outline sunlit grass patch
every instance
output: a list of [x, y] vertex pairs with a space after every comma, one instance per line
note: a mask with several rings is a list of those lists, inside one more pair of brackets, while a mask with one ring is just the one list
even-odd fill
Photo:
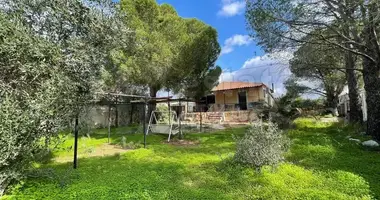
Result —
[[[356, 136], [357, 130], [352, 127], [339, 124], [313, 122], [313, 119], [300, 119], [296, 121], [297, 128], [286, 132], [292, 141], [290, 150], [286, 154], [286, 161], [275, 167], [265, 167], [260, 171], [235, 163], [233, 158], [236, 148], [236, 138], [242, 136], [247, 128], [230, 129], [209, 133], [200, 133], [184, 135], [187, 141], [196, 141], [194, 145], [173, 145], [165, 142], [166, 137], [159, 135], [149, 135], [147, 139], [147, 149], [141, 148], [136, 148], [114, 155], [95, 157], [84, 157], [79, 159], [79, 166], [78, 170], [72, 170], [72, 163], [59, 163], [55, 162], [35, 166], [43, 172], [49, 169], [53, 171], [55, 175], [36, 178], [30, 178], [13, 189], [9, 194], [8, 198], [23, 199], [219, 199], [364, 199], [379, 198], [380, 190], [380, 175], [378, 171], [380, 164], [380, 156], [377, 152], [365, 151], [358, 145], [349, 141], [345, 136], [349, 135]], [[83, 154], [88, 147], [96, 149], [108, 142], [106, 130], [100, 130], [95, 134], [79, 140], [79, 154]], [[142, 144], [144, 136], [140, 133], [127, 134], [115, 128], [111, 135], [111, 145], [118, 145], [124, 135], [129, 143]], [[57, 157], [72, 156], [72, 150], [67, 151], [59, 150], [53, 153]], [[62, 146], [70, 146], [73, 142], [73, 138], [70, 136]]]

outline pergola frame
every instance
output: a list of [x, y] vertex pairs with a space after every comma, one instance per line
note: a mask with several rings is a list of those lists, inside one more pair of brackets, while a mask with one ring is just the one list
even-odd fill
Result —
[[[140, 104], [144, 104], [143, 109], [144, 107], [144, 120], [143, 124], [144, 136], [144, 148], [146, 148], [146, 136], [145, 132], [146, 126], [146, 107], [148, 104], [148, 100], [151, 98], [147, 96], [135, 95], [126, 94], [114, 93], [95, 93], [95, 95], [103, 97], [90, 102], [90, 103], [98, 105], [108, 106], [108, 143], [110, 143], [111, 125], [111, 113], [110, 115], [111, 106], [116, 105], [127, 105]], [[77, 167], [77, 162], [78, 142], [79, 133], [78, 135], [79, 118], [79, 115], [77, 114], [75, 118], [74, 131], [74, 149], [73, 168], [76, 169]], [[120, 96], [121, 97], [134, 98], [139, 100], [137, 101], [119, 101]], [[107, 100], [108, 101], [104, 101], [104, 96]]]
[[[144, 117], [143, 124], [144, 144], [144, 148], [147, 147], [146, 143], [147, 135], [146, 124], [147, 114], [146, 109], [149, 103], [168, 103], [169, 110], [170, 112], [170, 102], [174, 101], [178, 101], [180, 107], [182, 102], [195, 102], [194, 100], [181, 98], [176, 99], [172, 99], [172, 96], [164, 97], [153, 97], [138, 95], [127, 94], [117, 93], [98, 93], [100, 92], [94, 94], [96, 95], [106, 97], [107, 101], [104, 101], [104, 98], [94, 100], [89, 102], [98, 105], [108, 106], [109, 111], [108, 112], [108, 143], [110, 143], [111, 125], [111, 106], [116, 105], [127, 105], [144, 104], [143, 109]], [[77, 114], [75, 118], [74, 129], [74, 151], [73, 168], [76, 169], [77, 167], [77, 159], [79, 130], [78, 125], [79, 127], [79, 114]], [[182, 132], [181, 119], [179, 116], [179, 137], [182, 138]], [[129, 101], [119, 101], [120, 96], [121, 97], [129, 98]], [[136, 100], [131, 100], [133, 98]]]

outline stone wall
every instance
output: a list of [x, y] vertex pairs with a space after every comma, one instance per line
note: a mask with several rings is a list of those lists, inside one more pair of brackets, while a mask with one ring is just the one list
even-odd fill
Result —
[[[201, 112], [189, 113], [185, 114], [184, 118], [183, 120], [188, 122], [195, 123], [199, 123], [202, 115], [202, 122], [207, 123], [219, 122], [229, 123], [227, 122], [236, 123], [246, 123], [258, 120], [259, 119], [257, 113], [253, 110], [247, 110], [245, 111], [236, 111], [216, 112]], [[216, 117], [221, 115], [222, 119], [221, 121]]]
[[253, 110], [247, 110], [245, 111], [234, 111], [224, 112], [224, 122], [250, 122], [255, 121], [259, 119], [256, 112]]

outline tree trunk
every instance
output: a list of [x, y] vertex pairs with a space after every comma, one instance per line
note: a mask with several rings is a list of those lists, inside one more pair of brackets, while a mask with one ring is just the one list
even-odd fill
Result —
[[332, 115], [334, 116], [338, 116], [338, 96], [337, 96], [334, 94], [329, 95], [329, 93], [326, 98], [327, 102], [327, 104], [326, 105], [328, 110], [331, 111]]
[[380, 141], [380, 101], [379, 103], [380, 97], [380, 88], [379, 90], [380, 82], [379, 75], [380, 73], [379, 68], [380, 66], [376, 66], [376, 64], [366, 59], [363, 62], [363, 75], [365, 86], [366, 93], [367, 115], [367, 134], [372, 136], [378, 141]]
[[[148, 103], [148, 115], [147, 113], [148, 119], [151, 115], [152, 111], [155, 111], [156, 109], [156, 101], [154, 100], [153, 99], [149, 105]], [[157, 87], [151, 86], [149, 88], [150, 93], [150, 97], [153, 98], [155, 98], [158, 91]], [[152, 123], [154, 124], [157, 122], [153, 120]]]
[[371, 4], [368, 11], [369, 21], [365, 24], [364, 35], [366, 47], [364, 50], [366, 54], [370, 56], [374, 60], [371, 60], [365, 57], [363, 59], [363, 77], [365, 85], [366, 94], [367, 114], [367, 134], [371, 135], [375, 140], [380, 141], [380, 77], [379, 79], [380, 71], [380, 52], [376, 33], [377, 25], [373, 22], [375, 17], [377, 16], [377, 4]]
[[333, 87], [325, 86], [326, 96], [326, 102], [325, 106], [328, 108], [326, 109], [332, 112], [333, 116], [337, 116], [338, 115], [338, 111], [337, 107], [338, 107], [339, 98], [335, 87]]
[[[359, 91], [357, 78], [355, 68], [356, 70], [356, 59], [355, 55], [351, 52], [350, 51], [346, 51], [344, 55], [346, 72], [346, 76], [348, 88], [349, 104], [349, 121], [353, 123], [362, 123], [363, 121], [363, 114], [361, 108], [361, 104], [359, 98]], [[351, 31], [349, 25], [345, 23], [344, 27], [344, 31], [345, 35], [351, 35]], [[350, 15], [350, 16], [354, 14], [354, 7], [350, 6], [348, 10], [346, 10], [346, 14]], [[352, 44], [346, 43], [345, 42], [345, 47], [349, 49], [350, 49], [354, 48]], [[352, 3], [349, 0], [348, 4]]]
[[348, 88], [349, 94], [348, 92], [349, 98], [349, 106], [350, 110], [349, 115], [349, 121], [355, 123], [362, 123], [363, 119], [363, 114], [361, 108], [361, 104], [359, 98], [359, 91], [357, 77], [354, 69], [355, 69], [356, 65], [355, 64], [355, 60], [354, 55], [350, 52], [346, 52], [345, 55], [346, 78], [347, 80]]
[[362, 123], [363, 119], [363, 114], [361, 108], [361, 103], [359, 98], [360, 96], [357, 80], [354, 70], [346, 69], [347, 74], [347, 78], [348, 88], [349, 94], [348, 92], [349, 98], [349, 109], [350, 107], [349, 118], [350, 122], [357, 123]]
[[0, 196], [1, 198], [4, 194], [10, 182], [9, 178], [5, 177], [1, 177], [0, 182]]

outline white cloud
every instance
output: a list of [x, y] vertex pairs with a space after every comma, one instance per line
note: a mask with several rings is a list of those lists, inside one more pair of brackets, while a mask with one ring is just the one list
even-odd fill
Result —
[[222, 48], [221, 55], [231, 53], [234, 49], [235, 46], [239, 46], [248, 45], [252, 42], [252, 39], [247, 35], [240, 35], [238, 34], [231, 37], [226, 40], [225, 39], [224, 45]]
[[263, 56], [257, 56], [250, 59], [246, 61], [240, 69], [233, 71], [228, 69], [224, 69], [219, 81], [221, 82], [226, 81], [232, 81], [255, 82], [261, 82], [265, 84], [270, 88], [273, 82], [275, 89], [275, 96], [280, 96], [286, 92], [283, 83], [290, 75], [289, 65], [289, 61], [292, 57], [292, 52], [279, 52], [274, 54], [267, 54]]
[[245, 1], [229, 0], [222, 0], [222, 6], [221, 10], [219, 10], [218, 14], [219, 16], [230, 17], [237, 15], [242, 13], [245, 7]]

